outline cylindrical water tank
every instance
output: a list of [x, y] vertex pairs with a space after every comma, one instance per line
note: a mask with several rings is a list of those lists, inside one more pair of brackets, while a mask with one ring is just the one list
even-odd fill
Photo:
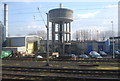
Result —
[[73, 11], [69, 9], [61, 8], [56, 8], [58, 9], [53, 9], [49, 11], [49, 21], [52, 22], [61, 22], [61, 21], [65, 22], [69, 22], [73, 21]]

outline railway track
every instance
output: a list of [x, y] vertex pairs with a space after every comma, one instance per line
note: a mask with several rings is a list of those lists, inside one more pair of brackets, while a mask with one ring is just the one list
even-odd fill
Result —
[[41, 68], [25, 67], [15, 67], [7, 66], [3, 66], [2, 68], [3, 74], [2, 72], [3, 76], [4, 77], [8, 77], [6, 76], [11, 77], [25, 77], [23, 78], [28, 77], [33, 77], [37, 78], [42, 77], [51, 77], [58, 78], [56, 77], [61, 78], [84, 78], [89, 79], [87, 78], [102, 79], [113, 79], [120, 80], [119, 76], [120, 70], [101, 70], [85, 69], [69, 69], [53, 68]]
[[[113, 62], [120, 63], [120, 59], [115, 59], [107, 58], [97, 59], [93, 58], [85, 59], [80, 58], [82, 59], [73, 60], [69, 59], [50, 59], [50, 61], [71, 61], [84, 62]], [[45, 61], [45, 59], [41, 59], [33, 58], [5, 58], [1, 60], [10, 60], [23, 61], [37, 61], [35, 60], [40, 61]]]

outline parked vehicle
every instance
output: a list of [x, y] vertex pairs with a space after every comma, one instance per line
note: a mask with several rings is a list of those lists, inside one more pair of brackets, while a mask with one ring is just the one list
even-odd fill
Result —
[[82, 54], [78, 56], [81, 58], [88, 58], [90, 57], [85, 54]]
[[115, 51], [115, 54], [120, 54], [120, 52], [119, 51]]
[[116, 56], [115, 54], [115, 58], [120, 59], [120, 54], [117, 54]]
[[39, 59], [43, 58], [43, 57], [39, 55], [37, 56], [35, 57], [37, 58], [41, 58]]
[[71, 54], [68, 56], [73, 57], [70, 59], [75, 60], [76, 60], [77, 56], [75, 54]]
[[102, 56], [98, 55], [94, 55], [94, 58], [102, 58]]
[[100, 54], [95, 51], [92, 51], [88, 54], [93, 58], [102, 58], [102, 56], [100, 56]]
[[98, 52], [102, 55], [100, 56], [108, 56], [106, 55], [108, 54], [103, 51]]
[[74, 54], [70, 54], [69, 56], [74, 57], [78, 57]]
[[91, 55], [101, 55], [95, 51], [92, 51], [88, 54]]
[[115, 58], [120, 58], [120, 51], [116, 50], [115, 52], [114, 50], [115, 56]]

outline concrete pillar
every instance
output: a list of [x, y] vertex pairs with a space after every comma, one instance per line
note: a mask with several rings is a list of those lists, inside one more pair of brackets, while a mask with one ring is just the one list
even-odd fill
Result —
[[62, 37], [63, 37], [62, 41], [64, 44], [65, 38], [65, 31], [64, 27], [65, 29], [64, 23], [63, 21], [62, 25], [63, 24], [62, 28], [63, 28], [62, 33]]
[[[71, 43], [71, 24], [69, 21], [69, 43]], [[71, 54], [71, 44], [70, 45], [70, 49], [69, 54]]]
[[63, 25], [61, 21], [60, 23], [60, 29], [59, 33], [60, 37], [60, 43], [62, 43], [62, 38], [63, 38], [62, 34], [63, 30]]
[[60, 24], [58, 24], [58, 33], [57, 31], [58, 35], [58, 44], [60, 41]]
[[55, 23], [52, 22], [52, 52], [55, 52]]
[[66, 42], [68, 42], [68, 33], [67, 35], [68, 31], [68, 27], [66, 22]]
[[71, 23], [69, 21], [69, 41], [71, 44]]
[[65, 41], [64, 43], [65, 39], [65, 29], [64, 28], [65, 26], [63, 21], [62, 25], [63, 23], [63, 32], [62, 30], [63, 37], [63, 42], [62, 44], [63, 48], [62, 53], [64, 56], [65, 48]]

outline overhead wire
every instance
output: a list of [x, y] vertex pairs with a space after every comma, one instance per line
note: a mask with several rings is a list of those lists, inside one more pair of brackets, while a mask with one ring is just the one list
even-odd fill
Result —
[[39, 7], [38, 9], [39, 13], [45, 26], [47, 27], [47, 26], [43, 17], [41, 13]]
[[[15, 14], [13, 15], [17, 14], [21, 15], [26, 14], [32, 14], [39, 13], [42, 19], [43, 20], [36, 20], [36, 22], [39, 21], [43, 21], [45, 25], [45, 21], [46, 21], [48, 20], [44, 20], [41, 13], [47, 13], [44, 11], [40, 11], [38, 7], [39, 12], [29, 12], [17, 13], [9, 13], [9, 15], [11, 15]], [[82, 9], [83, 8], [79, 9], [74, 9], [74, 11], [83, 10], [90, 10], [103, 9], [108, 9], [106, 8], [86, 8]], [[74, 19], [74, 21], [80, 21], [80, 19], [90, 19], [88, 18], [80, 18], [78, 19]], [[101, 19], [104, 20], [102, 19], [107, 19], [109, 18], [100, 17], [95, 19], [99, 20]], [[17, 22], [15, 23], [20, 22], [26, 22], [24, 21], [9, 21], [14, 23]], [[21, 9], [24, 10], [26, 9]], [[28, 7], [27, 9], [29, 9]]]
[[[105, 8], [85, 8], [77, 9], [73, 9], [74, 11], [83, 10], [91, 10], [104, 9], [109, 9], [107, 8], [103, 7]], [[30, 12], [18, 13], [13, 13], [13, 10], [12, 13], [8, 13], [12, 15], [15, 14], [29, 14], [36, 13], [40, 13], [38, 12]], [[46, 13], [46, 11], [41, 11], [41, 13]], [[25, 10], [27, 9], [23, 9], [21, 10]], [[117, 8], [117, 7], [116, 6], [116, 8]]]
[[[66, 8], [66, 7], [71, 7], [71, 6], [74, 6], [74, 7], [77, 6], [78, 7], [79, 6], [79, 7], [82, 7], [82, 6], [95, 6], [96, 4], [89, 4], [89, 5], [88, 4], [75, 4], [72, 2], [73, 4], [69, 4], [68, 2], [67, 3], [62, 3], [66, 5], [64, 6]], [[27, 8], [17, 8], [17, 9], [11, 9], [13, 12], [14, 10], [25, 10], [25, 9], [31, 9], [34, 8], [35, 9], [36, 8], [36, 4], [32, 4], [33, 7], [27, 7]], [[47, 5], [47, 6], [42, 6], [42, 8], [56, 8], [60, 6], [56, 6], [57, 4], [56, 5]], [[101, 6], [102, 5], [104, 6], [104, 4], [102, 3], [97, 4], [98, 7], [99, 5]], [[116, 3], [113, 3], [108, 5], [116, 5]], [[40, 4], [43, 4], [43, 3], [40, 3]], [[59, 4], [59, 3], [58, 3]], [[21, 6], [21, 5], [20, 5]], [[38, 6], [38, 5], [37, 6]]]

